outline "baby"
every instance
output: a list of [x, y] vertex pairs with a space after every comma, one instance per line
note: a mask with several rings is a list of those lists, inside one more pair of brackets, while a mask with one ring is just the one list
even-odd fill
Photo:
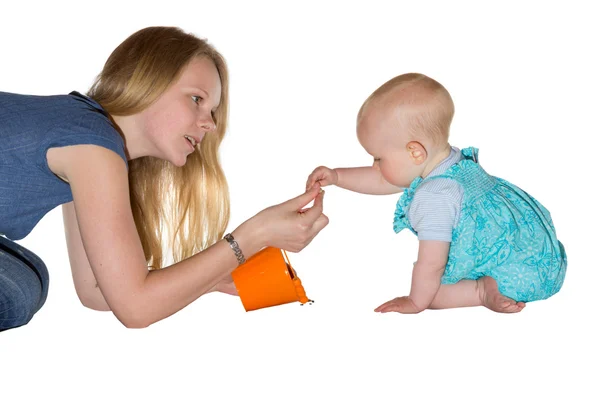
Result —
[[366, 99], [357, 116], [357, 134], [360, 144], [374, 159], [373, 166], [331, 169], [321, 165], [311, 173], [307, 181], [307, 189], [317, 182], [322, 186], [333, 185], [364, 194], [391, 194], [404, 191], [397, 203], [393, 226], [396, 233], [407, 228], [418, 236], [419, 242], [418, 258], [413, 267], [410, 295], [393, 299], [376, 308], [376, 312], [418, 313], [426, 309], [441, 309], [482, 305], [496, 312], [511, 313], [522, 311], [526, 302], [545, 299], [557, 293], [563, 285], [568, 260], [562, 244], [558, 241], [550, 214], [537, 200], [511, 183], [488, 174], [479, 164], [478, 149], [472, 147], [461, 150], [448, 144], [450, 126], [454, 113], [452, 97], [440, 83], [422, 74], [410, 73], [395, 77], [381, 86]]

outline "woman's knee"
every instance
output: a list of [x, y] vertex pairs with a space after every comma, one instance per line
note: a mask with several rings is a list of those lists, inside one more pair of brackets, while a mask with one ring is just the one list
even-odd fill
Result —
[[7, 278], [3, 273], [0, 266], [0, 330], [21, 326], [26, 324], [31, 320], [33, 316], [40, 308], [41, 286], [39, 283], [32, 280], [27, 282], [16, 282]]
[[47, 282], [42, 282], [39, 277], [38, 273], [21, 260], [6, 252], [0, 251], [0, 330], [3, 330], [20, 326], [27, 324], [38, 310], [42, 307], [45, 302], [47, 294]]
[[42, 286], [47, 287], [49, 279], [49, 275], [45, 264], [41, 258], [31, 251], [15, 242], [0, 236], [0, 252], [4, 252], [8, 255], [20, 260], [32, 269], [42, 283]]

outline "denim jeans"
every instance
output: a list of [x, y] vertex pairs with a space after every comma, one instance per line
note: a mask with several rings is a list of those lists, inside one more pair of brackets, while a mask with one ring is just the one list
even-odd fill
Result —
[[41, 259], [30, 251], [16, 243], [0, 235], [0, 331], [18, 327], [27, 324], [46, 301], [48, 291], [49, 279], [47, 268]]

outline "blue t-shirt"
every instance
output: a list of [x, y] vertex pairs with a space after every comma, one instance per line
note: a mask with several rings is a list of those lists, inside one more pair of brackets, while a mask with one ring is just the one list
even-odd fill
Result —
[[91, 144], [101, 146], [116, 152], [127, 163], [124, 141], [110, 120], [108, 115], [97, 102], [76, 92], [72, 92], [68, 95], [43, 96], [25, 95], [0, 92], [0, 233], [13, 240], [20, 240], [27, 236], [44, 215], [59, 205], [73, 201], [69, 184], [60, 179], [48, 167], [46, 153], [51, 148], [82, 144]]

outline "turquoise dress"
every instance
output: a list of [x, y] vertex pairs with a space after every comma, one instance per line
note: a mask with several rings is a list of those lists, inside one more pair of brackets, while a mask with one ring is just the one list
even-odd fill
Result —
[[557, 238], [550, 214], [537, 200], [516, 186], [502, 179], [487, 174], [478, 163], [478, 148], [468, 148], [461, 151], [465, 158], [442, 174], [426, 178], [417, 177], [404, 192], [397, 202], [393, 226], [396, 233], [406, 228], [417, 234], [410, 224], [407, 217], [409, 207], [416, 191], [422, 183], [432, 179], [449, 178], [459, 183], [464, 191], [460, 217], [457, 226], [453, 229], [448, 260], [442, 279], [442, 284], [452, 284], [464, 279], [474, 280], [484, 276], [490, 276], [495, 279], [502, 294], [517, 301], [527, 302], [545, 299], [557, 293], [562, 286], [567, 268], [567, 258], [563, 245]]

